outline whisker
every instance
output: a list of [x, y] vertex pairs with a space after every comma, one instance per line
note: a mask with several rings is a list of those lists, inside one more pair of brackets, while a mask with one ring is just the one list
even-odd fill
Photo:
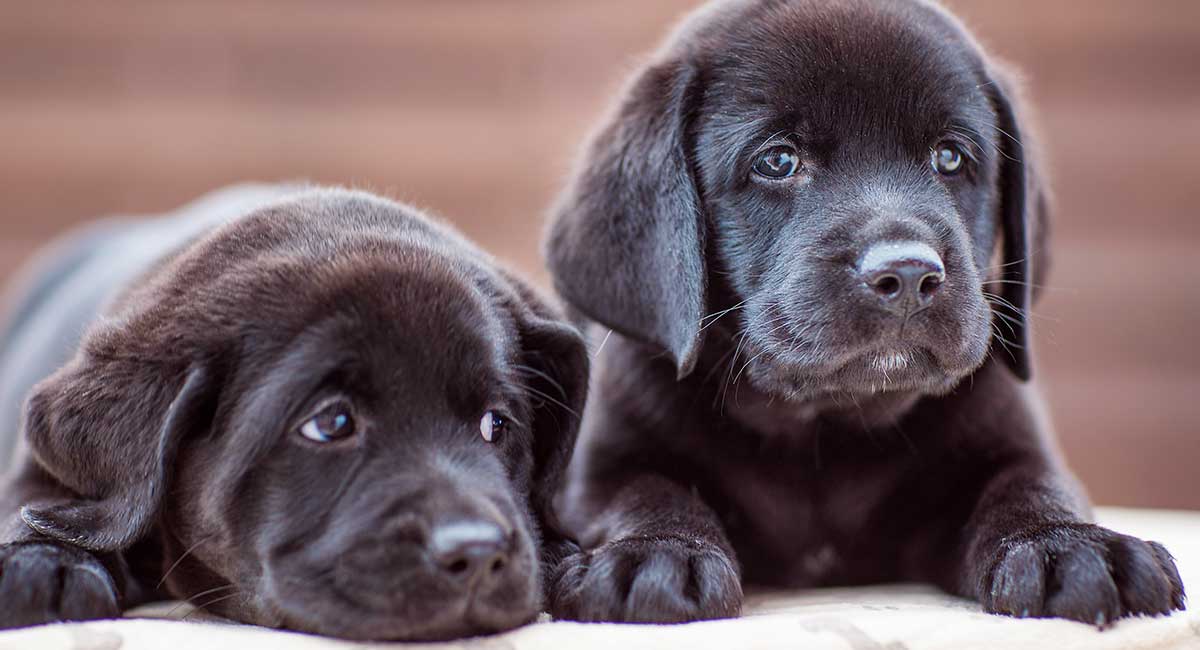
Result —
[[[728, 313], [741, 309], [744, 306], [748, 299], [746, 299], [733, 306], [706, 316], [700, 319], [701, 326], [699, 331], [703, 331], [715, 323]], [[705, 320], [711, 318], [713, 319], [705, 325]]]
[[730, 359], [728, 369], [726, 373], [721, 394], [720, 413], [724, 413], [725, 406], [727, 399], [728, 391], [733, 373], [733, 369], [741, 353], [741, 349], [747, 339], [749, 332], [746, 330], [740, 330], [736, 336], [738, 340], [734, 350], [734, 354]]
[[[952, 126], [946, 128], [946, 132], [956, 134], [968, 140], [980, 151], [986, 151], [986, 148], [979, 143], [971, 134], [964, 129], [959, 129]], [[989, 139], [985, 139], [993, 150], [1000, 151], [997, 145]]]
[[992, 128], [1007, 137], [1013, 142], [1019, 146], [1023, 148], [1023, 143], [1017, 138], [1000, 127], [993, 124]]
[[995, 306], [1000, 306], [1017, 313], [1029, 319], [1036, 319], [1050, 323], [1058, 323], [1061, 319], [1036, 312], [1030, 309], [1020, 309], [1002, 297], [992, 293], [983, 291], [985, 301]]
[[225, 585], [205, 590], [192, 595], [184, 599], [165, 614], [165, 617], [168, 618], [181, 607], [189, 604], [195, 607], [195, 603], [190, 602], [194, 599], [198, 598], [219, 592], [236, 588], [232, 583]]
[[702, 386], [708, 383], [716, 373], [724, 362], [733, 354], [734, 350], [731, 347], [713, 366], [705, 376], [701, 382], [701, 386]]
[[756, 155], [762, 151], [770, 144], [772, 140], [783, 134], [787, 132], [787, 129], [783, 129], [774, 133], [765, 139], [756, 149], [751, 155]]
[[1073, 294], [1078, 294], [1078, 289], [1067, 287], [1044, 285], [1016, 280], [1011, 280], [1001, 279], [988, 280], [981, 282], [981, 286], [1003, 285], [1027, 286], [1040, 291], [1053, 292], [1067, 292]]
[[1018, 307], [1010, 301], [1000, 295], [985, 291], [983, 293], [986, 302], [990, 304], [1004, 307], [1021, 315], [1028, 316], [1027, 310]]
[[578, 419], [581, 416], [576, 411], [566, 404], [550, 395], [538, 389], [527, 384], [517, 384], [518, 387], [531, 394], [555, 405], [561, 408]]
[[528, 373], [542, 379], [551, 384], [558, 392], [561, 397], [565, 399], [569, 396], [564, 387], [554, 378], [548, 374], [536, 368], [519, 364], [514, 364], [513, 368], [520, 373]]
[[601, 352], [609, 340], [613, 333], [613, 329], [609, 329], [600, 344], [592, 354], [593, 359], [598, 358]]
[[[905, 442], [911, 454], [915, 456], [920, 456], [920, 450], [900, 425], [898, 421], [892, 423], [891, 429]], [[974, 374], [970, 375], [973, 377]]]
[[[990, 130], [1005, 136], [1019, 147], [1023, 149], [1023, 145], [1020, 140], [1015, 137], [996, 124], [975, 122], [968, 125], [973, 131], [982, 134], [984, 130]], [[993, 144], [997, 152], [1009, 160], [1020, 163], [1022, 161], [1012, 157], [1000, 147]], [[989, 137], [988, 141], [993, 141]], [[982, 126], [983, 129], [977, 128]]]
[[202, 544], [206, 541], [212, 538], [215, 534], [211, 534], [201, 538], [190, 547], [173, 562], [153, 589], [156, 591], [162, 587], [171, 573], [193, 552]]
[[996, 325], [993, 321], [992, 328], [993, 337], [999, 341], [1004, 347], [1008, 349], [1009, 353], [1012, 354], [1012, 348], [1020, 349], [1024, 349], [1024, 346], [1018, 344], [1007, 339], [1001, 334]]
[[[1011, 335], [1016, 336], [1016, 327], [1022, 324], [1019, 319], [1004, 315], [998, 312], [992, 312], [997, 316], [1001, 317], [1002, 321], [1001, 321], [1008, 330]], [[997, 327], [999, 326], [993, 323], [993, 327]]]
[[799, 341], [800, 336], [808, 329], [808, 325], [796, 331], [789, 343], [787, 350], [786, 355], [790, 355], [798, 349]]
[[1005, 263], [991, 266], [985, 268], [984, 270], [993, 270], [1015, 265], [1025, 262], [1029, 257], [1020, 258], [1020, 259]]
[[999, 312], [993, 312], [995, 316], [999, 317], [1005, 321], [1016, 325], [1020, 325], [1021, 321], [1019, 318]]
[[1008, 321], [1008, 323], [1012, 323], [1015, 325], [1020, 325], [1022, 320], [1013, 316], [1015, 315], [1009, 315], [1005, 313], [999, 312], [991, 312], [1001, 318]]
[[237, 592], [217, 597], [210, 600], [201, 605], [197, 605], [194, 609], [183, 616], [182, 619], [186, 621], [189, 617], [197, 612], [202, 610], [210, 614], [212, 612], [208, 612], [207, 608], [217, 603], [233, 598], [244, 595], [242, 591], [237, 591]]
[[740, 377], [748, 366], [768, 351], [764, 349], [746, 361], [739, 370], [733, 381], [736, 386], [740, 378]]

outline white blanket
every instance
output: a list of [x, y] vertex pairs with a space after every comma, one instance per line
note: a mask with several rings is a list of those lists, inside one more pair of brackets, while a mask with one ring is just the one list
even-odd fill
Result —
[[[1020, 620], [983, 614], [976, 603], [952, 597], [924, 585], [890, 585], [874, 587], [749, 594], [742, 619], [677, 625], [651, 626], [541, 622], [501, 635], [443, 644], [405, 644], [405, 648], [463, 648], [479, 650], [577, 650], [627, 648], [713, 650], [784, 648], [800, 650], [1014, 650], [1024, 648], [1049, 648], [1056, 650], [1200, 649], [1200, 611], [1193, 609], [1167, 617], [1127, 619], [1104, 631], [1087, 625], [1059, 620]], [[259, 650], [321, 650], [396, 647], [388, 644], [359, 644], [208, 620], [183, 605], [167, 604], [136, 610], [123, 620], [46, 626], [0, 633], [0, 650], [221, 650], [244, 647]], [[1200, 513], [1102, 508], [1097, 512], [1102, 523], [1120, 531], [1163, 542], [1176, 557], [1186, 588], [1200, 589]]]

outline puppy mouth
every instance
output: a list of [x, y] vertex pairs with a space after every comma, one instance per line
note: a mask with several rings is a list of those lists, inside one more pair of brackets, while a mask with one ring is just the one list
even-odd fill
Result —
[[[334, 567], [327, 571], [291, 572], [287, 577], [271, 578], [267, 600], [280, 618], [272, 626], [314, 634], [357, 641], [386, 642], [434, 642], [501, 632], [533, 621], [537, 617], [540, 591], [537, 587], [536, 573], [522, 557], [513, 562], [514, 572], [491, 583], [466, 586], [450, 584], [438, 576], [430, 576], [418, 566], [403, 572], [379, 566], [348, 571]], [[363, 580], [364, 572], [380, 577], [379, 581]]]
[[871, 355], [869, 363], [870, 367], [883, 375], [886, 382], [889, 377], [889, 373], [900, 373], [906, 370], [914, 360], [914, 355], [910, 350], [904, 349], [881, 350]]
[[833, 373], [836, 383], [844, 390], [848, 388], [870, 393], [887, 392], [902, 390], [927, 389], [953, 377], [941, 367], [932, 351], [922, 347], [900, 347], [870, 350], [855, 357]]
[[943, 395], [986, 360], [987, 318], [980, 318], [968, 307], [951, 305], [935, 314], [930, 307], [901, 319], [854, 312], [850, 317], [816, 314], [806, 321], [785, 321], [788, 325], [774, 325], [772, 319], [788, 319], [787, 312], [766, 310], [742, 327], [751, 333], [745, 337], [732, 377], [741, 376], [763, 392], [792, 401], [809, 401], [831, 397], [905, 393]]
[[932, 351], [926, 348], [917, 346], [899, 346], [872, 348], [856, 354], [829, 373], [816, 378], [816, 383], [829, 392], [876, 393], [921, 390], [930, 390], [950, 379], [950, 375], [941, 367]]
[[963, 375], [945, 369], [932, 351], [925, 347], [912, 345], [893, 345], [889, 346], [874, 346], [842, 355], [831, 363], [814, 364], [805, 359], [790, 359], [785, 355], [761, 354], [750, 363], [746, 373], [758, 387], [770, 393], [783, 395], [794, 400], [830, 395], [848, 394], [871, 395], [886, 393], [917, 392], [936, 394], [949, 390]]
[[498, 607], [473, 596], [461, 599], [453, 599], [418, 615], [400, 608], [392, 611], [374, 611], [357, 606], [353, 600], [341, 598], [334, 602], [309, 603], [307, 607], [296, 608], [294, 604], [275, 608], [284, 611], [276, 627], [354, 641], [375, 642], [437, 642], [496, 633], [521, 626], [536, 619], [538, 609], [530, 603], [511, 602]]

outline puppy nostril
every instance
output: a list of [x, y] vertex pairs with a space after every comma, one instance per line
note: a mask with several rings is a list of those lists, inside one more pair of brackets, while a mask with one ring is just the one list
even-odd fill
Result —
[[466, 572], [470, 567], [470, 563], [467, 559], [459, 558], [449, 563], [445, 566], [446, 572], [457, 575]]
[[478, 580], [496, 576], [504, 570], [509, 559], [511, 534], [492, 521], [464, 519], [434, 526], [428, 544], [429, 557], [443, 575], [462, 585], [475, 584]]
[[896, 314], [907, 314], [913, 309], [929, 306], [945, 279], [944, 266], [940, 255], [928, 244], [915, 241], [882, 242], [871, 245], [858, 262], [857, 269], [866, 286], [882, 304], [884, 308]]
[[880, 294], [888, 297], [896, 295], [901, 290], [901, 281], [899, 277], [890, 274], [886, 274], [876, 279], [872, 284], [875, 291]]
[[927, 297], [931, 296], [939, 290], [944, 280], [943, 274], [938, 273], [929, 273], [922, 277], [920, 282], [919, 289], [921, 295]]

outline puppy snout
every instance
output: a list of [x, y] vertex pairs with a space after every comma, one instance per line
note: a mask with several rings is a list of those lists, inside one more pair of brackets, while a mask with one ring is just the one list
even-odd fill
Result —
[[910, 313], [930, 305], [945, 279], [945, 269], [940, 255], [929, 245], [914, 241], [891, 241], [873, 244], [869, 247], [859, 263], [859, 272], [864, 285], [878, 298], [883, 306], [890, 311], [902, 314]]
[[438, 525], [432, 530], [428, 551], [434, 563], [444, 575], [465, 585], [471, 585], [488, 580], [502, 573], [510, 562], [511, 546], [511, 534], [494, 522], [473, 519], [453, 521]]

